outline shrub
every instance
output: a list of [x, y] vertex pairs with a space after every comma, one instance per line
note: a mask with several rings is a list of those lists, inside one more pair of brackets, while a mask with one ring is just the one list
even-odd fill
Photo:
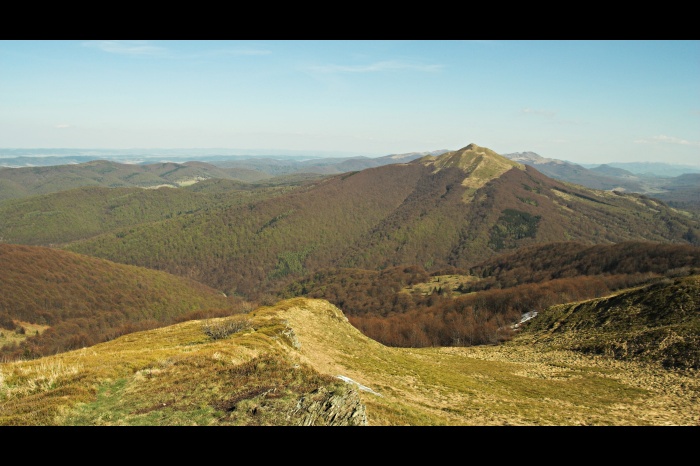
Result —
[[248, 319], [237, 319], [235, 320], [231, 319], [229, 320], [223, 320], [205, 322], [202, 327], [204, 333], [213, 339], [221, 339], [238, 332], [246, 330], [252, 327], [252, 325]]

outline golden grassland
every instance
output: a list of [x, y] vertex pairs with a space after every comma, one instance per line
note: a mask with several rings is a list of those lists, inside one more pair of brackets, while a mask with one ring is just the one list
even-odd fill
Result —
[[461, 295], [458, 289], [461, 285], [467, 285], [479, 281], [479, 278], [471, 275], [465, 275], [452, 274], [448, 275], [431, 276], [428, 281], [412, 285], [405, 287], [404, 291], [411, 293], [412, 292], [417, 292], [425, 295], [429, 295], [435, 290], [441, 289], [444, 291], [450, 291], [455, 296]]
[[[322, 300], [295, 298], [239, 315], [217, 319], [194, 320], [154, 330], [135, 333], [91, 347], [34, 360], [0, 364], [0, 425], [293, 425], [296, 421], [289, 413], [296, 400], [320, 386], [336, 391], [356, 388], [365, 407], [369, 426], [386, 426], [691, 425], [700, 425], [700, 379], [694, 371], [670, 371], [654, 365], [589, 356], [534, 343], [524, 337], [499, 346], [420, 348], [391, 348], [367, 338], [351, 325], [339, 309]], [[241, 330], [221, 338], [213, 338], [206, 332], [207, 326], [246, 321]], [[348, 378], [362, 386], [340, 381], [338, 375]]]

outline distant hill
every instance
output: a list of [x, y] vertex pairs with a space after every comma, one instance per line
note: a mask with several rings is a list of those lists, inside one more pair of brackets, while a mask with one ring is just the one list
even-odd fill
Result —
[[188, 162], [183, 164], [171, 163], [163, 163], [143, 165], [135, 164], [124, 164], [102, 160], [97, 160], [78, 164], [38, 167], [12, 168], [0, 168], [0, 200], [53, 193], [81, 187], [131, 187], [148, 188], [188, 186], [202, 180], [214, 178], [233, 179], [243, 181], [255, 181], [270, 177], [247, 170], [224, 170], [204, 162]]
[[593, 189], [625, 191], [643, 194], [662, 200], [677, 208], [700, 214], [700, 186], [693, 182], [700, 173], [700, 167], [654, 163], [613, 163], [598, 165], [587, 164], [581, 165], [556, 159], [544, 158], [532, 152], [504, 154], [507, 158], [533, 166], [546, 175], [559, 180], [582, 185]]
[[14, 159], [0, 159], [0, 200], [52, 193], [82, 187], [133, 187], [148, 188], [189, 186], [204, 180], [222, 179], [253, 183], [285, 184], [287, 180], [299, 179], [313, 175], [318, 177], [354, 171], [396, 163], [405, 163], [426, 155], [447, 152], [438, 151], [388, 155], [374, 158], [364, 157], [302, 158], [298, 157], [232, 156], [212, 156], [209, 161], [195, 160], [178, 162], [157, 162], [151, 157], [140, 163], [128, 163], [111, 160], [96, 160], [90, 156], [19, 157]]
[[191, 280], [144, 268], [114, 263], [105, 260], [48, 248], [18, 245], [0, 244], [0, 358], [7, 359], [39, 357], [93, 345], [133, 331], [159, 327], [173, 323], [186, 316], [231, 314], [239, 302], [228, 299], [216, 290]]
[[694, 212], [700, 215], [700, 173], [688, 173], [671, 178], [667, 178], [664, 183], [660, 183], [661, 192], [655, 193], [654, 196], [674, 207]]
[[591, 171], [605, 175], [621, 178], [638, 179], [632, 172], [605, 164], [603, 164], [596, 167], [590, 168]]
[[392, 164], [409, 162], [427, 155], [437, 155], [448, 152], [446, 149], [427, 152], [415, 152], [400, 154], [395, 154], [379, 157], [349, 157], [317, 158], [306, 160], [299, 160], [263, 157], [252, 157], [242, 160], [212, 161], [215, 165], [224, 168], [234, 168], [251, 170], [273, 176], [306, 173], [312, 173], [326, 175], [330, 175], [356, 171]]
[[617, 168], [623, 169], [638, 175], [646, 175], [660, 177], [674, 177], [691, 173], [700, 173], [700, 166], [696, 165], [690, 165], [672, 164], [652, 162], [611, 162], [606, 165]]
[[605, 190], [621, 189], [625, 191], [644, 193], [650, 191], [643, 180], [633, 174], [616, 171], [611, 167], [600, 166], [596, 168], [586, 168], [582, 165], [560, 160], [542, 157], [532, 152], [503, 154], [506, 158], [535, 167], [539, 171], [546, 175], [555, 179], [585, 186], [592, 189]]

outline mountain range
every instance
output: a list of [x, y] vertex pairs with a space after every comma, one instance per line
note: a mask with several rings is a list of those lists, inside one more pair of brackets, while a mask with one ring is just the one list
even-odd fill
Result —
[[[71, 150], [67, 149], [11, 150], [0, 150], [0, 200], [61, 191], [67, 189], [86, 186], [121, 187], [131, 186], [155, 188], [163, 186], [177, 187], [206, 179], [222, 179], [273, 184], [293, 182], [395, 163], [407, 162], [428, 155], [436, 156], [450, 151], [446, 149], [432, 151], [395, 154], [380, 157], [344, 156], [325, 157], [316, 155], [287, 154], [267, 155], [264, 151], [256, 155], [242, 155], [242, 151], [220, 149], [156, 150], [152, 153], [142, 150]], [[506, 158], [535, 167], [549, 177], [599, 190], [621, 190], [650, 195], [670, 204], [687, 210], [700, 211], [700, 194], [698, 186], [699, 167], [658, 163], [638, 163], [578, 164], [551, 158], [545, 158], [533, 152], [503, 153]], [[43, 167], [57, 167], [54, 171]]]
[[654, 163], [615, 163], [596, 165], [582, 165], [560, 160], [542, 157], [532, 152], [502, 154], [508, 158], [534, 167], [547, 176], [563, 181], [581, 185], [594, 189], [633, 192], [647, 195], [661, 200], [672, 206], [700, 213], [700, 167]]
[[[700, 325], [700, 220], [696, 211], [627, 188], [591, 188], [563, 178], [635, 181], [635, 175], [613, 167], [586, 168], [525, 153], [503, 155], [471, 143], [459, 150], [396, 155], [376, 160], [357, 158], [335, 163], [322, 159], [302, 161], [304, 168], [262, 159], [267, 168], [241, 165], [247, 161], [132, 164], [98, 161], [56, 166], [0, 169], [7, 195], [0, 202], [0, 284], [0, 355], [0, 424], [85, 425], [390, 425], [695, 424]], [[687, 179], [687, 197], [692, 198], [693, 180]], [[626, 409], [611, 413], [611, 403]], [[556, 411], [543, 400], [556, 400]]]

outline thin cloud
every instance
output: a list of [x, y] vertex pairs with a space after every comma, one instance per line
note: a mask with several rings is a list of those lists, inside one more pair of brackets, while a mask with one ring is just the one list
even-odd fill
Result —
[[228, 49], [226, 50], [220, 50], [212, 52], [212, 54], [221, 55], [247, 56], [251, 56], [268, 55], [272, 53], [270, 50], [258, 49]]
[[365, 65], [336, 65], [334, 64], [313, 66], [309, 68], [313, 71], [327, 73], [364, 73], [390, 71], [412, 70], [413, 71], [431, 72], [440, 71], [444, 65], [434, 64], [414, 64], [401, 61], [391, 60], [389, 61], [382, 61]]
[[535, 109], [527, 108], [523, 108], [520, 113], [531, 115], [543, 116], [549, 118], [551, 118], [555, 116], [557, 112], [549, 110]]
[[97, 48], [105, 52], [126, 55], [155, 55], [163, 53], [166, 49], [162, 47], [151, 45], [146, 41], [90, 41], [82, 43], [84, 46]]
[[141, 56], [167, 56], [171, 58], [179, 58], [192, 59], [215, 56], [258, 56], [269, 55], [273, 52], [265, 49], [253, 48], [242, 48], [222, 49], [190, 54], [179, 54], [172, 50], [162, 47], [153, 45], [146, 41], [90, 41], [82, 43], [84, 46], [96, 48], [106, 52], [124, 55]]
[[646, 144], [665, 143], [683, 145], [696, 146], [700, 146], [700, 142], [694, 141], [690, 141], [679, 138], [663, 135], [658, 135], [650, 138], [637, 140], [633, 142], [640, 144]]
[[59, 129], [69, 128], [71, 126], [68, 124], [58, 124], [54, 126]]

